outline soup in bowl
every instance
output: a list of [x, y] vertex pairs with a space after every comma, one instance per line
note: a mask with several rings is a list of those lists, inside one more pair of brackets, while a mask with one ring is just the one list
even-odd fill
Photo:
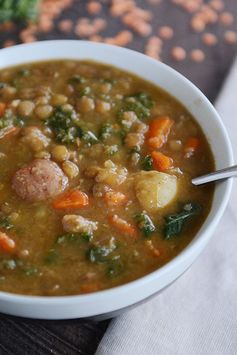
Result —
[[[216, 112], [202, 94], [188, 81], [171, 69], [140, 54], [111, 46], [75, 41], [55, 41], [21, 46], [2, 51], [0, 78], [0, 160], [1, 166], [0, 189], [0, 310], [13, 314], [43, 318], [72, 318], [80, 316], [92, 316], [118, 310], [142, 300], [159, 291], [170, 283], [184, 271], [201, 251], [224, 210], [229, 195], [230, 183], [225, 181], [214, 192], [214, 185], [194, 187], [190, 181], [193, 177], [210, 172], [231, 162], [232, 157], [228, 139]], [[216, 136], [223, 142], [221, 157], [220, 146], [214, 143], [213, 128]], [[14, 57], [14, 50], [19, 55], [24, 54], [20, 61]], [[6, 58], [11, 58], [6, 67]], [[58, 49], [65, 48], [64, 54]], [[38, 303], [39, 309], [33, 309]], [[66, 305], [63, 310], [59, 305]]]

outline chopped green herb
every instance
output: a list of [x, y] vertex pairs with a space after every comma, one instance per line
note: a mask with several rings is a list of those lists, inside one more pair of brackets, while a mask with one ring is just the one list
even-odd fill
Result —
[[89, 131], [83, 131], [82, 134], [82, 140], [89, 145], [93, 145], [94, 144], [99, 143], [99, 141], [95, 134], [93, 132]]
[[91, 88], [87, 86], [86, 87], [82, 89], [79, 93], [79, 95], [80, 97], [89, 95], [91, 92]]
[[152, 170], [153, 168], [153, 160], [151, 156], [150, 155], [146, 155], [148, 156], [145, 156], [142, 162], [142, 169], [148, 171]]
[[93, 235], [85, 232], [83, 233], [81, 233], [80, 236], [84, 241], [88, 242], [92, 241], [93, 237]]
[[13, 120], [13, 122], [14, 126], [23, 127], [24, 127], [25, 123], [24, 119], [20, 118], [22, 117], [15, 116]]
[[9, 221], [8, 217], [6, 217], [0, 216], [0, 228], [3, 228], [7, 230], [11, 229], [15, 226]]
[[77, 125], [77, 121], [75, 117], [75, 114], [71, 111], [63, 111], [60, 107], [56, 107], [58, 108], [55, 108], [54, 112], [51, 117], [48, 118], [45, 123], [48, 126], [52, 129], [56, 137], [56, 141], [67, 144], [71, 144], [75, 143], [76, 139], [77, 138], [82, 136], [82, 132], [81, 128]]
[[119, 151], [118, 145], [112, 145], [110, 146], [105, 146], [104, 149], [106, 154], [110, 156], [113, 156], [115, 154]]
[[25, 122], [21, 117], [15, 116], [11, 110], [7, 109], [4, 114], [0, 121], [0, 129], [4, 129], [3, 128], [15, 126], [22, 127], [25, 125]]
[[23, 270], [26, 276], [30, 276], [35, 275], [38, 273], [38, 269], [36, 267], [29, 265], [28, 265], [24, 267]]
[[0, 259], [0, 270], [4, 269], [9, 270], [15, 270], [16, 268], [27, 276], [29, 276], [34, 275], [38, 273], [38, 269], [32, 265], [23, 261], [19, 259], [7, 259], [3, 258], [5, 259]]
[[113, 132], [113, 128], [111, 124], [107, 123], [105, 124], [103, 124], [99, 132], [99, 137], [102, 141], [106, 139], [111, 136], [111, 135]]
[[134, 100], [137, 100], [143, 105], [147, 108], [150, 109], [154, 106], [154, 103], [149, 94], [143, 92], [139, 92], [134, 95], [129, 96], [136, 99]]
[[68, 82], [73, 85], [77, 84], [81, 84], [86, 82], [86, 79], [83, 77], [77, 74], [75, 74], [75, 75], [68, 79]]
[[124, 270], [124, 265], [120, 258], [118, 256], [117, 258], [113, 258], [109, 263], [107, 270], [107, 275], [110, 277], [116, 277], [120, 275]]
[[140, 150], [140, 146], [135, 146], [130, 149], [130, 153], [139, 153], [141, 149]]
[[124, 112], [131, 111], [135, 112], [138, 118], [140, 119], [144, 119], [149, 117], [150, 115], [150, 110], [154, 104], [152, 100], [148, 94], [144, 93], [139, 93], [125, 97], [123, 102], [122, 107], [119, 112], [119, 117], [122, 117]]
[[104, 83], [111, 83], [109, 84], [113, 85], [117, 83], [117, 80], [116, 79], [108, 78], [101, 78], [100, 77], [99, 82]]
[[104, 246], [100, 247], [94, 246], [88, 250], [88, 259], [93, 263], [104, 263], [108, 261], [108, 257], [113, 251], [116, 247], [111, 247]]
[[21, 69], [16, 73], [19, 75], [23, 77], [27, 77], [30, 76], [31, 73], [29, 69]]
[[17, 267], [17, 263], [15, 259], [1, 259], [0, 262], [0, 269], [4, 269], [13, 270]]
[[201, 213], [201, 208], [199, 204], [190, 202], [185, 204], [181, 212], [179, 213], [170, 215], [165, 218], [166, 223], [165, 224], [164, 232], [165, 236], [165, 239], [169, 239], [173, 237], [174, 236], [179, 235], [182, 231], [185, 224], [190, 218]]
[[138, 222], [138, 227], [143, 233], [146, 237], [149, 237], [151, 233], [153, 233], [156, 229], [156, 228], [151, 219], [145, 212], [142, 212], [142, 213], [136, 216], [137, 224]]

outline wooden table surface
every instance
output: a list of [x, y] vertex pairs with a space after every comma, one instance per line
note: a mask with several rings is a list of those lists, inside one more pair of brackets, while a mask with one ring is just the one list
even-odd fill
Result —
[[[169, 25], [173, 27], [175, 31], [173, 39], [165, 42], [162, 54], [162, 60], [183, 74], [197, 85], [211, 101], [215, 99], [228, 72], [237, 50], [237, 46], [226, 44], [223, 39], [224, 32], [229, 29], [237, 31], [237, 0], [226, 0], [226, 11], [230, 11], [236, 18], [232, 26], [225, 28], [218, 23], [208, 26], [208, 31], [218, 35], [218, 44], [213, 47], [207, 47], [202, 43], [201, 34], [194, 33], [190, 28], [190, 14], [171, 4], [171, 0], [163, 0], [159, 6], [152, 5], [145, 1], [136, 1], [141, 7], [152, 10], [153, 14], [152, 26], [154, 35], [157, 34], [158, 26]], [[85, 320], [52, 321], [30, 320], [9, 316], [1, 314], [0, 319], [0, 355], [5, 354], [19, 355], [38, 354], [83, 354], [87, 355], [94, 354], [99, 342], [110, 321], [96, 322]], [[51, 39], [81, 39], [72, 32], [64, 34], [56, 27], [61, 19], [72, 19], [75, 23], [78, 18], [88, 16], [86, 9], [87, 0], [75, 0], [72, 6], [66, 10], [55, 19], [54, 29], [48, 33], [38, 33], [36, 38], [40, 40]], [[176, 62], [171, 58], [170, 53], [173, 46], [183, 46], [188, 52], [195, 48], [200, 48], [205, 52], [206, 58], [202, 63], [195, 63], [190, 60], [188, 55], [184, 61]], [[103, 0], [103, 11], [96, 17], [102, 17], [108, 21], [107, 28], [101, 33], [103, 37], [112, 36], [124, 28], [119, 18], [108, 17], [110, 1]], [[12, 39], [19, 44], [19, 32], [23, 25], [18, 24], [16, 28], [8, 32], [0, 31], [0, 48], [7, 40]], [[143, 52], [147, 39], [134, 34], [133, 42], [127, 47]]]

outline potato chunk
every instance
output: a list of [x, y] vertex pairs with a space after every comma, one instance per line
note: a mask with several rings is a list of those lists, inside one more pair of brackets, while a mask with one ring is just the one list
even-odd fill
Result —
[[135, 189], [136, 195], [142, 207], [146, 210], [151, 212], [155, 212], [169, 204], [173, 200], [176, 195], [177, 191], [177, 178], [168, 174], [155, 171], [148, 171], [150, 172], [141, 171], [135, 178]]

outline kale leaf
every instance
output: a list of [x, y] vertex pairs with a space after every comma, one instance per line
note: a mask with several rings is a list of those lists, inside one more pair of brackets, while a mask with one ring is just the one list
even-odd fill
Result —
[[185, 224], [190, 218], [201, 213], [201, 207], [198, 203], [189, 202], [184, 205], [182, 211], [176, 214], [174, 214], [170, 215], [165, 218], [165, 227], [164, 229], [165, 239], [169, 239], [173, 237], [174, 236], [179, 235], [182, 231]]
[[142, 231], [145, 236], [145, 237], [149, 237], [154, 231], [155, 233], [156, 228], [151, 219], [145, 212], [142, 212], [142, 213], [136, 216], [136, 220], [138, 224], [138, 228]]
[[145, 156], [142, 162], [142, 169], [148, 171], [152, 170], [153, 168], [153, 160], [151, 156], [150, 155], [146, 155], [148, 156]]
[[0, 216], [0, 228], [3, 228], [7, 230], [12, 229], [14, 226], [9, 220], [7, 217]]

